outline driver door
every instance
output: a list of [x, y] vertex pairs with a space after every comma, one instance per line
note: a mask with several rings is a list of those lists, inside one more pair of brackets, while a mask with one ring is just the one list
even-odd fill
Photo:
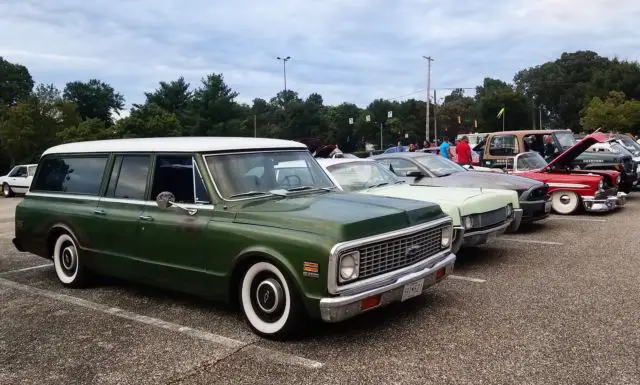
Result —
[[407, 176], [408, 173], [413, 172], [420, 172], [420, 169], [415, 165], [409, 161], [404, 159], [395, 159], [391, 158], [389, 159], [384, 159], [378, 160], [383, 164], [389, 168], [395, 175], [401, 178], [408, 183], [413, 183], [417, 177]]
[[27, 166], [18, 166], [10, 173], [8, 183], [14, 193], [24, 194], [28, 191], [30, 183], [30, 179], [28, 175]]

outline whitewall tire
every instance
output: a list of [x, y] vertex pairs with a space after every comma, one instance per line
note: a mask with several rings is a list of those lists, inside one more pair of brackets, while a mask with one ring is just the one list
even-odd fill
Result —
[[240, 286], [240, 302], [245, 318], [254, 332], [265, 337], [275, 339], [282, 339], [293, 336], [299, 329], [304, 313], [296, 292], [295, 287], [275, 265], [264, 261], [255, 263], [248, 268], [243, 277]]
[[53, 260], [56, 274], [59, 280], [63, 285], [71, 287], [80, 287], [85, 285], [88, 278], [88, 273], [83, 264], [76, 242], [73, 237], [66, 233], [62, 233], [56, 240], [53, 251]]
[[557, 191], [552, 194], [552, 208], [556, 213], [565, 215], [574, 213], [578, 209], [580, 202], [580, 198], [575, 192], [565, 191]]

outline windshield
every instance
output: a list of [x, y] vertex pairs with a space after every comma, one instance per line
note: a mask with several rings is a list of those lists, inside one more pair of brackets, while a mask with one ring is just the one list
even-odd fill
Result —
[[639, 144], [635, 141], [629, 137], [625, 135], [621, 135], [617, 137], [616, 136], [617, 141], [623, 146], [630, 152], [636, 156], [640, 156], [640, 144]]
[[224, 199], [238, 199], [242, 197], [273, 195], [281, 195], [289, 191], [316, 190], [336, 187], [312, 157], [309, 152], [304, 151], [264, 152], [212, 155], [205, 157], [208, 166], [217, 188]]
[[461, 166], [443, 157], [439, 156], [420, 156], [415, 158], [415, 160], [428, 169], [432, 173], [437, 177], [447, 176], [456, 173], [463, 172], [467, 172], [467, 170]]
[[616, 142], [610, 142], [611, 148], [613, 152], [625, 155], [632, 155], [630, 151], [626, 148], [620, 144]]
[[525, 171], [541, 169], [545, 167], [547, 163], [541, 155], [537, 152], [529, 152], [521, 154], [517, 158], [517, 171]]
[[350, 192], [363, 190], [375, 187], [399, 183], [403, 182], [383, 166], [377, 162], [369, 161], [362, 161], [360, 162], [352, 162], [336, 164], [326, 167], [344, 191]]
[[562, 148], [566, 149], [572, 146], [577, 142], [572, 132], [568, 131], [564, 131], [566, 132], [555, 132], [554, 135]]

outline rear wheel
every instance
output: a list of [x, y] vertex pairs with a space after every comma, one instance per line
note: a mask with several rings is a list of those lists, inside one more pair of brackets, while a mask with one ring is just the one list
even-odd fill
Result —
[[73, 237], [66, 233], [62, 233], [57, 238], [54, 245], [53, 254], [53, 261], [57, 277], [62, 284], [69, 287], [81, 287], [87, 284], [89, 273], [85, 267], [81, 258], [76, 242]]
[[4, 184], [3, 182], [2, 190], [3, 196], [8, 198], [14, 196], [14, 193], [9, 185], [5, 182]]
[[580, 199], [578, 195], [574, 192], [568, 191], [557, 191], [552, 194], [552, 208], [556, 213], [565, 215], [574, 213], [577, 209], [580, 203]]
[[268, 262], [261, 261], [255, 263], [248, 268], [242, 279], [240, 287], [240, 297], [241, 305], [245, 318], [255, 333], [271, 339], [283, 339], [291, 337], [297, 334], [305, 317], [303, 306], [300, 302], [294, 286], [276, 266]]

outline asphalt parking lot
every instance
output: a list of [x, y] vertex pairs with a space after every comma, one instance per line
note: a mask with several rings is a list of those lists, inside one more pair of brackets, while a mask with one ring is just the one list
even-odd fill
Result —
[[351, 384], [640, 384], [640, 192], [634, 192], [623, 209], [607, 215], [554, 216], [515, 235], [502, 236], [490, 245], [460, 252], [454, 276], [415, 299], [337, 325], [309, 324], [310, 336], [295, 342], [273, 342], [257, 338], [243, 323], [239, 312], [200, 299], [110, 279], [99, 280], [90, 289], [68, 290], [59, 284], [49, 261], [16, 251], [10, 241], [13, 235], [13, 211], [20, 198], [0, 199], [0, 384]]

